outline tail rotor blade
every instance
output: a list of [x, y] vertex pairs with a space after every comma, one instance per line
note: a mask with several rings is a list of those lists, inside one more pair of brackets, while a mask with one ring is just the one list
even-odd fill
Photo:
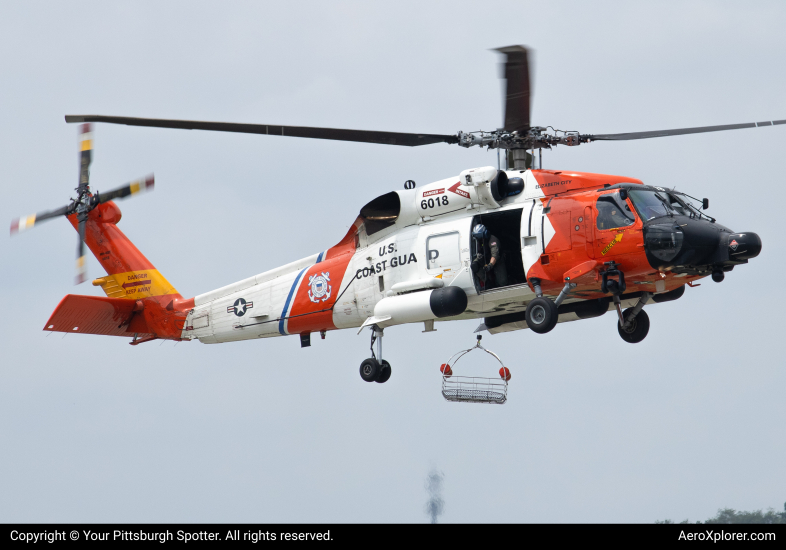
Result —
[[78, 228], [79, 238], [77, 252], [75, 285], [78, 285], [85, 281], [87, 276], [86, 265], [86, 259], [84, 249], [84, 243], [86, 232], [86, 223], [87, 217], [85, 214], [84, 218], [79, 220]]
[[133, 181], [130, 183], [114, 190], [108, 192], [96, 194], [99, 203], [104, 203], [111, 200], [124, 198], [133, 195], [153, 190], [155, 181], [154, 180], [154, 175], [150, 174], [144, 178]]
[[80, 129], [80, 170], [78, 191], [80, 194], [89, 187], [89, 168], [92, 161], [92, 128], [91, 124], [83, 124]]
[[10, 231], [11, 236], [29, 229], [45, 220], [69, 214], [70, 206], [65, 206], [55, 210], [43, 212], [15, 219], [11, 222]]
[[530, 128], [530, 85], [529, 62], [529, 50], [522, 46], [509, 46], [495, 50], [506, 55], [506, 59], [504, 71], [504, 77], [506, 81], [506, 95], [504, 121], [504, 129], [509, 132], [517, 131], [521, 132]]

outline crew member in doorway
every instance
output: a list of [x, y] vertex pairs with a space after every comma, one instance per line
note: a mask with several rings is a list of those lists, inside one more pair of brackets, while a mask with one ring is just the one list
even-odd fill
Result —
[[472, 271], [479, 280], [483, 282], [484, 289], [507, 286], [508, 282], [500, 241], [496, 236], [490, 234], [486, 227], [482, 224], [476, 224], [472, 231], [472, 235], [476, 242], [476, 254], [471, 266]]

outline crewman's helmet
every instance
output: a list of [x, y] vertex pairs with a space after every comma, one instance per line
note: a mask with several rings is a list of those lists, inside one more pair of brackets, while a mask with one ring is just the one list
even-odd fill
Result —
[[472, 236], [477, 239], [484, 239], [488, 237], [488, 231], [484, 224], [478, 224], [474, 226], [472, 232]]

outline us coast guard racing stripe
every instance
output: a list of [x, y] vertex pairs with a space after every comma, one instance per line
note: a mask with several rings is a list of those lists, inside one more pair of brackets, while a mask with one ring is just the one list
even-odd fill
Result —
[[299, 272], [293, 283], [286, 300], [279, 322], [279, 331], [281, 335], [285, 335], [289, 334], [287, 331], [287, 318], [291, 308], [293, 295], [294, 295], [302, 279], [303, 275], [308, 268], [305, 268]]

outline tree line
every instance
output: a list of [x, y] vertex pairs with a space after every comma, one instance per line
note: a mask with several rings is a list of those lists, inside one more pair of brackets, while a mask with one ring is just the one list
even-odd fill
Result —
[[[697, 521], [696, 524], [786, 524], [786, 503], [784, 503], [784, 512], [776, 512], [772, 507], [766, 510], [744, 511], [737, 511], [731, 508], [727, 508], [719, 509], [717, 515], [704, 521]], [[671, 524], [678, 523], [685, 524], [692, 523], [687, 519], [677, 523], [667, 518], [666, 520], [657, 520], [655, 524]]]

